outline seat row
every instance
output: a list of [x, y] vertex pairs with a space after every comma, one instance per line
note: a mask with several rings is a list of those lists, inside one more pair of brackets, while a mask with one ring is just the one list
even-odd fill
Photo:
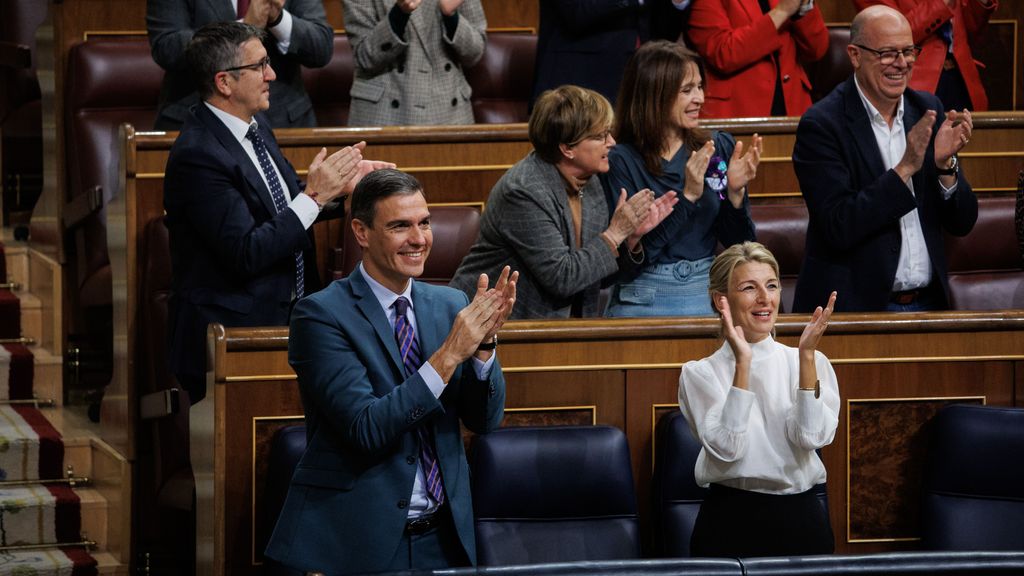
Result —
[[[622, 430], [608, 426], [507, 427], [473, 439], [470, 461], [479, 564], [487, 567], [639, 559], [643, 557], [629, 450]], [[964, 404], [947, 406], [931, 422], [929, 457], [925, 473], [924, 548], [945, 551], [1021, 551], [1015, 561], [1024, 563], [1024, 471], [1024, 409], [998, 408]], [[705, 490], [696, 485], [693, 472], [700, 446], [680, 412], [672, 411], [661, 418], [655, 440], [655, 465], [652, 489], [654, 556], [681, 558], [690, 556], [689, 541]], [[268, 464], [266, 526], [272, 526], [283, 502], [291, 475], [306, 445], [304, 424], [281, 428], [272, 440]], [[899, 565], [938, 574], [946, 563], [980, 571], [951, 573], [985, 573], [985, 566], [970, 565], [971, 556], [887, 555], [859, 561], [869, 573], [901, 572]], [[795, 570], [792, 559], [763, 561], [754, 572], [744, 563], [745, 574], [791, 574], [828, 573], [848, 560], [844, 557], [822, 557], [807, 562], [811, 571]], [[700, 572], [733, 573], [735, 559], [718, 565], [693, 564]], [[824, 484], [814, 488], [828, 510]]]

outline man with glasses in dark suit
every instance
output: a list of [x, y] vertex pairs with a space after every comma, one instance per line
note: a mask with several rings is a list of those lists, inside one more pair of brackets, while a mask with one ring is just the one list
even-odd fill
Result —
[[943, 232], [966, 236], [977, 219], [977, 199], [960, 168], [956, 154], [971, 140], [972, 120], [969, 110], [944, 112], [941, 102], [932, 94], [911, 89], [908, 85], [920, 49], [914, 44], [910, 24], [900, 12], [884, 6], [872, 6], [859, 13], [851, 24], [851, 43], [847, 49], [855, 74], [803, 115], [799, 123], [793, 155], [794, 167], [810, 216], [803, 264], [794, 297], [794, 312], [810, 312], [834, 290], [844, 295], [836, 307], [837, 311], [917, 311], [946, 309], [950, 305]]

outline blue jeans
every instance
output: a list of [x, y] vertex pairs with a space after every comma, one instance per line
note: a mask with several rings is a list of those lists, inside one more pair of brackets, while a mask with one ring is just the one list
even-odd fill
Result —
[[709, 270], [713, 258], [709, 257], [695, 261], [682, 260], [672, 264], [649, 265], [632, 281], [615, 286], [605, 316], [610, 317], [675, 316], [692, 316], [709, 315], [713, 313], [708, 291], [709, 285]]

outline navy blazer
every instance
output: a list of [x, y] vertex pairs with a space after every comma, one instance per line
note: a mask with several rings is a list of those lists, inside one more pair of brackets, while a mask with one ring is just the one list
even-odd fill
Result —
[[[286, 325], [295, 284], [295, 251], [304, 250], [305, 289], [308, 294], [320, 288], [311, 229], [306, 230], [293, 210], [276, 211], [270, 193], [256, 166], [224, 124], [202, 103], [192, 110], [170, 152], [164, 181], [164, 201], [172, 262], [172, 289], [169, 304], [169, 367], [190, 394], [193, 404], [205, 395], [205, 346], [207, 325], [216, 322], [229, 326], [263, 326]], [[305, 189], [290, 163], [283, 156], [264, 116], [255, 117], [270, 155], [281, 173], [290, 198]]]
[[[403, 534], [418, 461], [417, 426], [430, 426], [433, 432], [445, 490], [457, 532], [468, 558], [475, 564], [475, 542], [469, 472], [459, 423], [475, 433], [485, 433], [498, 427], [503, 417], [505, 385], [500, 366], [495, 359], [488, 381], [479, 381], [469, 359], [456, 369], [440, 398], [435, 398], [419, 374], [406, 377], [391, 323], [362, 275], [358, 271], [297, 303], [292, 314], [289, 342], [289, 361], [296, 373], [306, 420], [308, 444], [296, 470], [283, 508], [265, 554], [300, 571], [364, 573], [386, 569]], [[469, 303], [464, 292], [414, 281], [412, 295], [421, 350], [425, 360], [438, 349], [448, 335], [457, 313]]]
[[839, 292], [835, 311], [885, 311], [895, 277], [901, 246], [900, 218], [917, 207], [933, 270], [933, 283], [939, 281], [948, 302], [947, 264], [942, 231], [959, 236], [968, 234], [977, 219], [977, 199], [961, 169], [956, 193], [944, 200], [935, 165], [933, 143], [944, 116], [943, 106], [933, 94], [908, 89], [904, 94], [904, 127], [908, 133], [928, 109], [936, 111], [937, 117], [922, 169], [913, 176], [914, 194], [893, 170], [886, 170], [866, 111], [851, 77], [805, 113], [798, 126], [793, 156], [794, 167], [809, 214], [804, 260], [794, 295], [793, 312], [808, 312], [825, 305], [832, 290]]

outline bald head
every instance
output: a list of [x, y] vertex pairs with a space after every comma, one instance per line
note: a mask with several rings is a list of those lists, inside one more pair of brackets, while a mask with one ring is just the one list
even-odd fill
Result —
[[859, 12], [852, 21], [850, 31], [852, 44], [872, 44], [872, 36], [876, 35], [879, 29], [893, 29], [901, 27], [905, 27], [908, 32], [911, 30], [909, 22], [903, 14], [896, 10], [884, 5], [873, 5]]

